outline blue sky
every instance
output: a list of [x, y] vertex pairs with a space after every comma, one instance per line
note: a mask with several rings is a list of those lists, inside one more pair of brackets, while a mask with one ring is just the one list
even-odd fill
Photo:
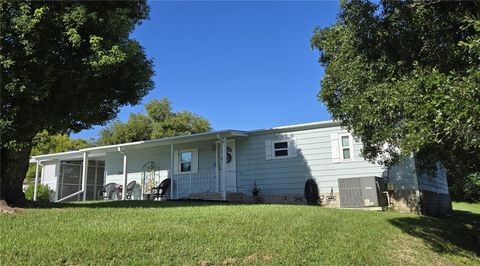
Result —
[[[328, 1], [287, 2], [275, 1], [256, 2], [250, 1], [234, 2], [230, 1], [194, 2], [177, 1], [167, 2], [150, 2], [151, 9], [150, 20], [146, 21], [132, 33], [132, 37], [138, 40], [145, 48], [148, 56], [154, 59], [155, 69], [155, 88], [143, 99], [143, 103], [137, 106], [124, 106], [118, 116], [121, 121], [126, 121], [131, 112], [145, 112], [143, 104], [155, 98], [167, 97], [172, 102], [174, 111], [187, 110], [206, 117], [210, 122], [215, 130], [230, 129], [246, 130], [326, 120], [330, 120], [330, 115], [317, 99], [323, 70], [318, 61], [318, 52], [311, 49], [309, 42], [314, 28], [318, 25], [324, 27], [334, 23], [338, 10], [338, 2]], [[98, 126], [72, 135], [75, 138], [95, 138], [102, 127]]]

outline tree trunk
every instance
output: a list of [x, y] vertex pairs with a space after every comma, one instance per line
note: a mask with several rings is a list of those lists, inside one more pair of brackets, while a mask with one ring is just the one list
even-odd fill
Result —
[[1, 147], [1, 159], [0, 192], [0, 198], [6, 201], [9, 205], [21, 207], [28, 205], [22, 188], [23, 183], [29, 164], [29, 159], [32, 147], [32, 144], [28, 143], [23, 145], [17, 149]]

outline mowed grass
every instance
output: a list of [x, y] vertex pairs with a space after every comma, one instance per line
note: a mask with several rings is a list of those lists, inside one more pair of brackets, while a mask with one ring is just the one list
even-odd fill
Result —
[[248, 205], [198, 202], [95, 202], [54, 205], [50, 208], [23, 210], [14, 214], [0, 215], [0, 265], [101, 265], [105, 264], [152, 265], [224, 265], [228, 264], [295, 265], [397, 265], [401, 264], [424, 265], [480, 264], [479, 234], [480, 230], [480, 213], [459, 211], [449, 218], [431, 218], [410, 214], [353, 210], [330, 209], [314, 206], [276, 205]]
[[459, 211], [471, 212], [473, 213], [480, 214], [480, 203], [459, 202], [453, 202], [453, 209]]

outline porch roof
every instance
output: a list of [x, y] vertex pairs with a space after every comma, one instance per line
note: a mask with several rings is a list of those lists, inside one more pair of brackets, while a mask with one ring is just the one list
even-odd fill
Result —
[[113, 145], [101, 146], [88, 148], [72, 151], [34, 156], [30, 159], [30, 163], [34, 163], [38, 161], [63, 160], [81, 160], [84, 152], [88, 152], [90, 159], [99, 159], [105, 156], [106, 152], [111, 152], [145, 148], [165, 145], [176, 144], [215, 139], [219, 137], [225, 137], [229, 138], [234, 137], [244, 137], [251, 135], [274, 133], [280, 133], [299, 130], [304, 130], [336, 126], [340, 126], [340, 122], [334, 121], [323, 121], [311, 123], [301, 124], [261, 129], [248, 131], [234, 130], [225, 130], [202, 133], [197, 134], [187, 135], [150, 140], [132, 142]]
[[83, 159], [83, 152], [88, 152], [90, 159], [99, 159], [104, 157], [107, 152], [124, 151], [128, 150], [152, 147], [174, 144], [186, 143], [198, 141], [213, 140], [219, 137], [225, 137], [229, 138], [234, 137], [243, 137], [248, 135], [248, 132], [236, 130], [223, 130], [219, 131], [209, 132], [196, 134], [171, 137], [126, 143], [111, 145], [94, 147], [71, 151], [41, 155], [34, 156], [30, 159], [30, 163], [34, 163], [38, 161], [63, 160], [68, 160]]

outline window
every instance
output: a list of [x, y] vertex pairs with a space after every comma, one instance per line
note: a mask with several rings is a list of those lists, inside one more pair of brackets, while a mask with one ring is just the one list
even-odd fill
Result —
[[180, 152], [180, 172], [191, 172], [192, 168], [192, 161], [193, 155], [192, 151], [184, 151]]
[[280, 142], [274, 142], [273, 145], [273, 153], [275, 158], [280, 157], [288, 157], [289, 154], [288, 149], [288, 142], [284, 141]]
[[351, 137], [350, 135], [344, 135], [340, 137], [340, 144], [342, 160], [352, 160], [353, 158], [352, 153], [353, 147]]
[[293, 158], [297, 157], [297, 147], [295, 143], [295, 140], [290, 137], [288, 140], [284, 139], [280, 140], [265, 140], [265, 152], [266, 160], [279, 159], [284, 159]]

